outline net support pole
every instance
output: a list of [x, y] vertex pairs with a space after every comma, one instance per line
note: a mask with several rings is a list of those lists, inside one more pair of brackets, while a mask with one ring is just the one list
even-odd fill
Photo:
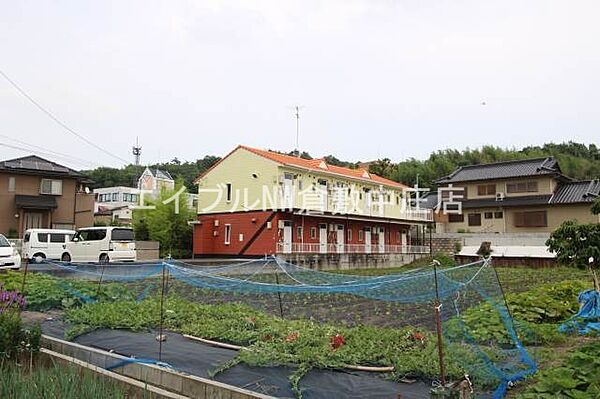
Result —
[[283, 310], [281, 294], [279, 287], [280, 282], [279, 281], [279, 275], [278, 270], [275, 274], [276, 279], [276, 283], [278, 287], [277, 293], [279, 305], [280, 315], [280, 316], [283, 320]]
[[[279, 278], [279, 270], [276, 269], [275, 274], [276, 283], [278, 287], [277, 293], [279, 308], [280, 312], [280, 316], [283, 320], [283, 310], [281, 294], [279, 287], [280, 283]], [[275, 257], [275, 262], [277, 265], [280, 270], [283, 267], [279, 264], [279, 260]]]
[[164, 340], [164, 309], [167, 284], [168, 284], [168, 271], [166, 267], [167, 264], [164, 261], [162, 264], [162, 282], [161, 287], [160, 308], [159, 331], [158, 339], [159, 345], [159, 352], [158, 357], [159, 361], [162, 361], [162, 344]]
[[101, 290], [102, 280], [103, 282], [103, 277], [105, 270], [106, 265], [103, 261], [101, 272], [101, 274], [99, 280], [96, 294], [97, 300], [99, 299], [99, 295]]
[[441, 316], [441, 303], [439, 293], [438, 279], [437, 268], [439, 264], [438, 260], [433, 260], [434, 276], [436, 294], [435, 309], [435, 318], [437, 337], [438, 351], [440, 374], [440, 381], [443, 388], [446, 384], [445, 369], [444, 355], [443, 342], [442, 329]]
[[26, 279], [28, 272], [28, 266], [29, 262], [26, 258], [24, 262], [25, 264], [23, 276], [21, 290], [21, 292], [24, 296], [25, 292]]

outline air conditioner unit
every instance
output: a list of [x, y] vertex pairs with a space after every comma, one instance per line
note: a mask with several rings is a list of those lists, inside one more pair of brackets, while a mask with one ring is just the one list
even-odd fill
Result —
[[279, 229], [283, 229], [285, 225], [285, 221], [283, 220], [278, 220], [278, 227]]
[[214, 221], [214, 226], [217, 227], [219, 226], [219, 221], [220, 220], [216, 219]]
[[506, 195], [502, 192], [498, 192], [497, 194], [496, 192], [496, 201], [503, 201], [505, 196]]

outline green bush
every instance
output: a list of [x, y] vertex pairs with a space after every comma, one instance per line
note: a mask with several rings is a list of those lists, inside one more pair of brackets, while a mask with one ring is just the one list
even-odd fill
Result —
[[37, 353], [39, 351], [41, 332], [39, 325], [29, 329], [23, 328], [21, 318], [19, 312], [13, 310], [0, 313], [0, 355], [1, 359], [16, 360], [22, 355]]

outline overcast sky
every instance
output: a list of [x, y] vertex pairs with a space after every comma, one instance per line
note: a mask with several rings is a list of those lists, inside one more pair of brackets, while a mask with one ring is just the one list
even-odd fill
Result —
[[[127, 160], [132, 160], [131, 146], [138, 135], [143, 148], [142, 161], [194, 160], [208, 154], [223, 155], [238, 144], [292, 151], [295, 145], [295, 123], [291, 106], [301, 104], [300, 147], [314, 156], [333, 154], [345, 160], [369, 160], [386, 156], [396, 161], [411, 157], [422, 158], [437, 149], [475, 147], [488, 144], [510, 147], [570, 140], [597, 143], [600, 136], [600, 24], [598, 20], [600, 5], [597, 1], [503, 1], [376, 0], [162, 1], [1, 1], [0, 26], [0, 69], [58, 118], [96, 144]], [[0, 77], [0, 143], [24, 148], [26, 143], [78, 158], [64, 163], [79, 168], [101, 165], [119, 166], [123, 162], [102, 153], [57, 125]], [[0, 159], [24, 155], [23, 151], [0, 146]]]

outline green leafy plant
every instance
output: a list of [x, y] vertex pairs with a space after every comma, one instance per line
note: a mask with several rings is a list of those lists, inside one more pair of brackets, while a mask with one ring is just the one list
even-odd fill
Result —
[[592, 398], [596, 398], [600, 397], [600, 341], [597, 341], [586, 345], [570, 353], [565, 361], [557, 367], [550, 368], [539, 373], [535, 378], [535, 383], [528, 387], [527, 390], [516, 397], [524, 399], [543, 398], [572, 398], [577, 399]]

